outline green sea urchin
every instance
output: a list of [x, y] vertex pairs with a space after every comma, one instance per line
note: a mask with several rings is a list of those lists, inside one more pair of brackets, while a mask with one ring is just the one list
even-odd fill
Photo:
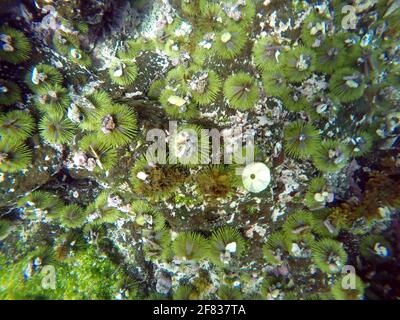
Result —
[[166, 89], [161, 92], [159, 100], [168, 115], [173, 119], [190, 119], [196, 117], [198, 113], [198, 109], [197, 106], [191, 99], [188, 92], [185, 90], [177, 90], [175, 91], [171, 89]]
[[138, 74], [138, 70], [137, 65], [129, 60], [114, 59], [110, 66], [109, 71], [109, 75], [112, 81], [117, 84], [122, 86], [126, 86], [130, 85], [134, 83], [136, 79]]
[[361, 97], [366, 87], [363, 76], [359, 71], [348, 68], [344, 68], [335, 72], [332, 76], [329, 82], [329, 88], [333, 96], [338, 99], [342, 102], [350, 102], [355, 100]]
[[231, 106], [240, 110], [247, 110], [253, 107], [257, 101], [259, 92], [257, 87], [252, 77], [248, 74], [241, 72], [231, 76], [225, 81], [224, 88], [224, 96], [229, 102]]
[[320, 142], [320, 138], [318, 130], [317, 131], [312, 124], [299, 120], [294, 122], [293, 122], [286, 127], [284, 131], [285, 141], [285, 149], [288, 154], [294, 157], [299, 158], [306, 158], [314, 154], [317, 150], [319, 146]]
[[16, 172], [27, 168], [31, 162], [32, 158], [32, 152], [24, 143], [10, 139], [2, 139], [0, 142], [0, 170], [6, 172]]
[[59, 217], [64, 207], [64, 203], [54, 194], [44, 191], [34, 191], [18, 199], [18, 207], [23, 208], [25, 214], [28, 219], [33, 218], [37, 218], [38, 214], [43, 214], [47, 217], [52, 219]]
[[349, 278], [345, 279], [345, 275], [336, 280], [331, 290], [331, 295], [337, 300], [362, 300], [364, 296], [365, 285], [359, 277], [355, 275], [355, 284], [354, 288], [350, 287], [353, 285], [348, 281], [353, 281]]
[[303, 47], [297, 47], [283, 54], [279, 57], [282, 61], [283, 69], [285, 75], [289, 81], [299, 82], [307, 78], [311, 74], [314, 69], [315, 62], [315, 53], [310, 49]]
[[13, 82], [1, 79], [0, 80], [0, 105], [10, 106], [11, 105], [22, 100], [21, 91], [21, 90], [18, 85]]
[[232, 59], [239, 55], [244, 48], [247, 40], [246, 33], [239, 27], [234, 25], [230, 25], [229, 27], [223, 30], [216, 35], [216, 40], [214, 44], [213, 48], [218, 56], [223, 59], [227, 60]]
[[209, 249], [210, 259], [214, 264], [218, 265], [222, 265], [230, 264], [232, 260], [241, 256], [245, 249], [245, 244], [244, 240], [240, 234], [237, 230], [230, 227], [223, 227], [214, 231], [209, 241]]
[[219, 92], [221, 89], [221, 82], [220, 78], [217, 73], [211, 70], [206, 71], [199, 70], [192, 73], [191, 77], [188, 82], [189, 87], [193, 96], [193, 100], [200, 105], [206, 105], [211, 103], [215, 101]]
[[61, 213], [59, 218], [62, 226], [66, 228], [78, 228], [82, 226], [83, 226], [86, 221], [86, 215], [84, 210], [79, 206], [75, 204], [70, 204], [72, 205], [65, 206], [61, 212]]
[[21, 32], [14, 29], [10, 27], [4, 26], [0, 26], [0, 60], [4, 60], [11, 63], [16, 64], [26, 61], [29, 59], [31, 52], [31, 46], [28, 40], [25, 35]]
[[184, 232], [179, 234], [172, 244], [175, 255], [186, 260], [191, 261], [198, 261], [206, 257], [208, 248], [207, 241], [203, 236], [197, 233], [193, 232]]
[[344, 66], [347, 62], [347, 55], [345, 51], [345, 47], [340, 40], [336, 40], [335, 38], [327, 38], [324, 42], [316, 51], [316, 55], [315, 70], [320, 72], [324, 72], [330, 74], [334, 73], [335, 70], [339, 69]]
[[94, 202], [87, 207], [85, 211], [89, 222], [95, 224], [109, 223], [113, 223], [122, 216], [121, 212], [114, 207], [110, 205], [110, 202], [112, 195], [109, 191], [104, 191], [99, 194]]
[[171, 162], [173, 158], [176, 159], [178, 163], [185, 165], [196, 165], [200, 163], [208, 163], [209, 143], [209, 137], [207, 133], [201, 129], [201, 127], [193, 125], [185, 125], [177, 128], [176, 132], [172, 133], [168, 140], [170, 153], [169, 154], [169, 158]]
[[104, 170], [109, 170], [116, 164], [117, 160], [117, 151], [113, 148], [106, 145], [94, 134], [90, 134], [83, 137], [79, 142], [79, 149], [83, 151], [89, 157], [95, 160], [96, 165], [99, 169]]
[[50, 65], [42, 64], [37, 64], [36, 66], [32, 67], [25, 77], [25, 82], [29, 87], [32, 91], [37, 92], [39, 88], [46, 86], [57, 85], [62, 85], [63, 77], [61, 73], [54, 67]]
[[0, 114], [0, 136], [4, 139], [8, 138], [9, 139], [13, 139], [22, 141], [29, 137], [32, 133], [35, 127], [35, 122], [31, 115], [27, 112], [18, 110], [14, 110], [4, 114]]
[[70, 102], [70, 98], [69, 98], [67, 89], [66, 89], [61, 86], [57, 84], [53, 84], [49, 85], [46, 85], [38, 87], [35, 99], [36, 101], [36, 107], [42, 112], [47, 114], [58, 115], [62, 115], [68, 106]]
[[137, 121], [135, 112], [128, 106], [121, 104], [111, 104], [95, 111], [93, 119], [93, 126], [97, 134], [98, 138], [102, 140], [107, 145], [113, 147], [122, 146], [130, 143], [137, 133]]
[[253, 49], [253, 58], [256, 65], [260, 70], [264, 72], [271, 71], [271, 61], [275, 63], [273, 63], [276, 67], [277, 63], [276, 58], [277, 54], [284, 46], [279, 43], [275, 38], [271, 36], [266, 37], [262, 38], [255, 43]]
[[296, 240], [313, 240], [312, 234], [315, 230], [315, 224], [316, 226], [315, 220], [311, 212], [300, 210], [289, 215], [284, 224], [283, 225], [283, 231], [287, 239]]
[[348, 146], [338, 141], [334, 140], [326, 140], [328, 141], [323, 141], [316, 151], [313, 155], [312, 159], [315, 166], [320, 170], [326, 172], [334, 172], [339, 170], [347, 164], [349, 157], [350, 152]]
[[70, 120], [59, 114], [47, 114], [49, 115], [44, 115], [41, 119], [39, 123], [39, 127], [40, 135], [46, 142], [54, 144], [61, 144], [69, 142], [73, 139], [75, 130], [75, 126]]
[[312, 256], [313, 260], [316, 264], [323, 272], [330, 273], [336, 273], [341, 272], [343, 268], [347, 261], [347, 255], [340, 242], [330, 239], [324, 239], [314, 243], [312, 246]]

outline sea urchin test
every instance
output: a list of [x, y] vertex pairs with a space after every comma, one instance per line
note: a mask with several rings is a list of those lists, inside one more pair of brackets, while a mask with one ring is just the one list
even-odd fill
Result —
[[260, 192], [266, 189], [270, 183], [271, 179], [270, 171], [268, 167], [264, 164], [260, 162], [250, 164], [245, 167], [242, 173], [242, 178], [243, 184], [246, 189], [251, 192], [256, 193]]

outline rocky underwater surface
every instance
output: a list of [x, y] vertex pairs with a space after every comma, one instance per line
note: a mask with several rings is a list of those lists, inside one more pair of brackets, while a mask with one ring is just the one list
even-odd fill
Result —
[[321, 300], [400, 299], [400, 157], [399, 153], [400, 111], [400, 4], [399, 0], [295, 1], [267, 0], [116, 0], [22, 1], [0, 0], [0, 299], [119, 299]]

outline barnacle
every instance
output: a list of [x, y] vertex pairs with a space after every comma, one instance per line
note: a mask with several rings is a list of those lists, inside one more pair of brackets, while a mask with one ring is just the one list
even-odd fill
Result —
[[89, 158], [94, 159], [96, 166], [103, 170], [109, 170], [116, 164], [117, 160], [117, 151], [113, 148], [104, 144], [102, 140], [98, 138], [98, 136], [94, 134], [90, 134], [83, 137], [79, 142], [79, 149], [83, 151]]
[[31, 46], [26, 36], [21, 32], [14, 29], [10, 27], [4, 26], [0, 26], [0, 60], [4, 60], [11, 63], [16, 64], [26, 61], [29, 59], [31, 52]]
[[312, 158], [314, 165], [320, 170], [326, 172], [334, 172], [339, 170], [347, 164], [349, 157], [350, 152], [348, 146], [338, 141], [334, 140], [327, 140], [322, 142], [313, 155]]
[[130, 85], [134, 83], [137, 77], [138, 73], [138, 68], [136, 64], [130, 60], [126, 59], [114, 59], [109, 68], [109, 75], [112, 81], [117, 84], [122, 86], [126, 86]]
[[213, 48], [218, 56], [222, 59], [228, 60], [234, 58], [240, 54], [244, 48], [246, 43], [247, 39], [246, 33], [238, 26], [234, 25], [230, 25], [225, 29], [218, 33], [217, 33], [215, 42]]
[[8, 138], [18, 140], [24, 140], [29, 137], [32, 133], [34, 129], [35, 125], [34, 119], [32, 117], [29, 113], [24, 111], [14, 110], [15, 111], [10, 111], [4, 114], [0, 114], [0, 136], [4, 139]]
[[285, 75], [289, 81], [298, 82], [303, 80], [310, 76], [314, 68], [316, 62], [315, 53], [311, 49], [304, 47], [297, 47], [287, 52], [284, 52], [280, 57], [283, 69]]
[[197, 233], [193, 232], [181, 232], [177, 237], [172, 244], [174, 252], [177, 257], [182, 258], [189, 261], [198, 261], [206, 257], [208, 248], [207, 240], [201, 235]]
[[319, 148], [320, 140], [319, 134], [317, 129], [315, 129], [313, 125], [300, 120], [288, 124], [284, 131], [285, 143], [285, 149], [287, 153], [291, 156], [298, 158], [306, 158], [316, 153], [317, 149]]
[[252, 108], [255, 104], [258, 98], [259, 92], [257, 87], [252, 77], [248, 74], [241, 72], [231, 76], [225, 81], [224, 88], [224, 96], [229, 102], [231, 106], [240, 110], [246, 110]]
[[103, 191], [98, 195], [96, 199], [93, 203], [89, 204], [85, 211], [85, 216], [87, 216], [87, 220], [92, 223], [95, 224], [110, 223], [114, 223], [117, 219], [121, 217], [121, 212], [114, 207], [110, 205], [109, 200], [112, 195], [109, 191]]
[[98, 138], [102, 140], [106, 145], [114, 147], [121, 146], [128, 144], [133, 140], [137, 133], [137, 121], [135, 112], [128, 106], [121, 104], [111, 104], [97, 109], [94, 113], [93, 119], [91, 119], [93, 127], [96, 132]]
[[2, 139], [0, 142], [0, 170], [6, 172], [14, 172], [22, 170], [27, 168], [31, 162], [32, 158], [32, 152], [24, 143], [10, 139]]
[[1, 79], [0, 80], [0, 105], [10, 106], [17, 102], [21, 101], [22, 97], [21, 96], [21, 91], [18, 85], [13, 82]]
[[211, 70], [195, 70], [188, 81], [188, 85], [191, 91], [192, 96], [194, 101], [200, 105], [206, 105], [211, 103], [215, 101], [219, 92], [221, 89], [221, 82], [220, 78], [217, 73]]
[[42, 117], [39, 123], [39, 129], [40, 135], [47, 143], [56, 144], [61, 144], [66, 143], [72, 140], [74, 136], [75, 130], [75, 125], [71, 121], [60, 114], [47, 114]]
[[345, 68], [337, 71], [333, 74], [329, 82], [329, 89], [334, 97], [338, 99], [342, 102], [350, 102], [356, 100], [362, 96], [366, 86], [363, 75], [359, 72], [350, 68]]
[[214, 264], [222, 266], [226, 264], [230, 264], [233, 259], [238, 258], [242, 255], [245, 249], [245, 244], [244, 240], [240, 234], [237, 230], [230, 227], [223, 227], [213, 231], [212, 235], [209, 241], [209, 258]]
[[68, 94], [68, 90], [57, 84], [51, 84], [47, 85], [41, 86], [37, 88], [37, 92], [35, 98], [36, 102], [35, 105], [40, 111], [49, 115], [62, 115], [69, 104], [70, 100]]
[[[344, 276], [336, 280], [332, 288], [331, 289], [331, 293], [335, 300], [362, 300], [364, 293], [365, 285], [359, 277], [355, 276], [354, 283], [353, 282], [352, 278]], [[353, 283], [354, 285], [356, 286], [352, 287]]]
[[59, 218], [62, 226], [66, 228], [78, 228], [83, 226], [86, 221], [86, 214], [84, 210], [78, 205], [74, 204], [70, 204], [70, 205], [65, 206], [62, 210]]
[[51, 65], [43, 64], [38, 64], [32, 67], [25, 77], [25, 82], [29, 87], [32, 91], [37, 92], [41, 88], [45, 86], [58, 85], [62, 85], [63, 77], [59, 70]]
[[323, 272], [330, 273], [337, 273], [341, 272], [343, 268], [347, 261], [347, 255], [341, 243], [335, 240], [331, 239], [323, 239], [316, 242], [312, 245], [312, 258], [315, 263]]

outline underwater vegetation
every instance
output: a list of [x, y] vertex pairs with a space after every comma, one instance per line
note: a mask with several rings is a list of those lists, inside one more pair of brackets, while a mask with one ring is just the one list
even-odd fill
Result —
[[[157, 1], [54, 1], [14, 7], [14, 16], [0, 12], [0, 299], [116, 299], [325, 300], [400, 299], [398, 280], [399, 260], [400, 161], [399, 144], [400, 120], [399, 2], [389, 0], [350, 1], [355, 10], [354, 25], [346, 25], [342, 1], [179, 0]], [[245, 178], [264, 187], [259, 193], [247, 189], [242, 176], [247, 163], [225, 160], [235, 154], [248, 155], [247, 142], [256, 150], [253, 161], [269, 168], [268, 181], [262, 171], [253, 170]], [[42, 288], [42, 278], [54, 268], [58, 277], [53, 291]], [[349, 280], [348, 267], [354, 268], [355, 277]], [[342, 285], [353, 282], [351, 289]]]

